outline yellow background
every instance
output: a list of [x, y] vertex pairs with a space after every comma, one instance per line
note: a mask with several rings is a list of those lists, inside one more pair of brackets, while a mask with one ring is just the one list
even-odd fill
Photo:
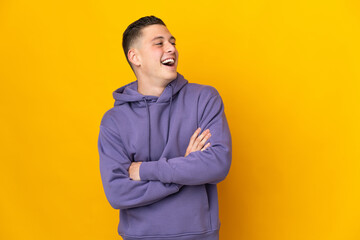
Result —
[[117, 234], [118, 212], [110, 207], [103, 191], [100, 178], [97, 139], [101, 117], [113, 104], [112, 91], [135, 79], [125, 59], [121, 45], [122, 34], [127, 25], [143, 16], [153, 14], [163, 19], [176, 39], [180, 55], [179, 70], [189, 81], [215, 86], [222, 96], [233, 139], [233, 163], [228, 178], [219, 185], [221, 228], [221, 239], [267, 240], [328, 239], [351, 240], [360, 239], [360, 83], [360, 3], [354, 0], [238, 1], [79, 1], [1, 0], [0, 5], [1, 154], [0, 181], [0, 239], [121, 239]]

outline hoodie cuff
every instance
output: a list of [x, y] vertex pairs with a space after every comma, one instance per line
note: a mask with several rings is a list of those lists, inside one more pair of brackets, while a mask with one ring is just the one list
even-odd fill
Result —
[[158, 175], [157, 177], [158, 169], [158, 161], [152, 161], [148, 162], [143, 162], [141, 163], [139, 171], [140, 179], [145, 181], [158, 180], [159, 180]]

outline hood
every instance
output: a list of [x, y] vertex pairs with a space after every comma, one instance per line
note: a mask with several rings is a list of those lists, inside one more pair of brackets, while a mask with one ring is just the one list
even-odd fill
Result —
[[185, 86], [188, 82], [182, 75], [178, 73], [177, 78], [170, 82], [166, 87], [163, 92], [159, 97], [155, 96], [144, 95], [140, 94], [137, 90], [138, 86], [138, 82], [137, 80], [126, 85], [118, 89], [113, 92], [113, 97], [115, 100], [114, 106], [123, 105], [121, 104], [132, 102], [136, 102], [140, 107], [144, 107], [146, 105], [146, 101], [162, 103], [167, 102], [171, 102], [173, 97]]
[[177, 96], [176, 95], [188, 82], [182, 75], [178, 73], [177, 78], [170, 82], [159, 97], [155, 96], [145, 95], [140, 94], [137, 90], [138, 84], [137, 80], [126, 85], [118, 89], [113, 92], [113, 96], [115, 100], [114, 106], [118, 106], [127, 103], [133, 103], [140, 107], [146, 107], [148, 124], [148, 162], [151, 158], [151, 127], [150, 110], [147, 102], [164, 103], [169, 102], [168, 123], [167, 133], [166, 140], [166, 144], [168, 143], [170, 127], [171, 111], [173, 97]]

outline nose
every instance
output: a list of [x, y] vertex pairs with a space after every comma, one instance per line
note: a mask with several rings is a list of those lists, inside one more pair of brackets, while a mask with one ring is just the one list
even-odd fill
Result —
[[171, 53], [175, 52], [176, 48], [175, 47], [172, 43], [168, 42], [167, 42], [165, 50], [167, 53]]

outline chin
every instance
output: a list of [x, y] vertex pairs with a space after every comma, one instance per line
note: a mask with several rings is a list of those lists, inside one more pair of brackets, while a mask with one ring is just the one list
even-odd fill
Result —
[[164, 79], [165, 79], [169, 81], [170, 81], [174, 80], [177, 76], [177, 71], [173, 71], [175, 72], [168, 73], [164, 75]]

